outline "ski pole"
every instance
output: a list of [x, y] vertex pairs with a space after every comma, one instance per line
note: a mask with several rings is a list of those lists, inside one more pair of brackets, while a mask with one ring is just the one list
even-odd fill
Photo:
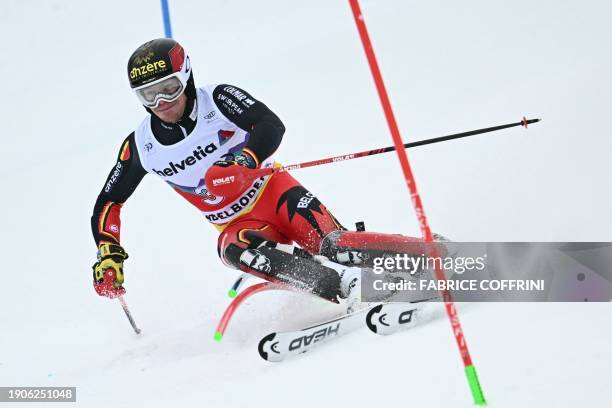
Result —
[[[519, 122], [480, 129], [459, 133], [412, 142], [404, 144], [403, 148], [410, 148], [447, 141], [500, 130], [518, 126], [523, 126], [527, 128], [528, 124], [537, 123], [540, 119], [528, 119], [524, 118]], [[337, 156], [285, 166], [278, 170], [280, 172], [302, 168], [316, 166], [340, 161], [344, 161], [364, 157], [395, 151], [395, 145], [382, 148], [374, 149], [350, 154]]]
[[137, 326], [130, 312], [123, 296], [118, 296], [119, 301], [123, 309], [123, 310], [131, 325], [136, 334], [140, 334], [141, 331]]
[[[259, 177], [277, 172], [282, 172], [332, 163], [341, 161], [345, 161], [395, 151], [395, 146], [388, 146], [388, 147], [373, 149], [355, 153], [335, 156], [327, 158], [288, 165], [275, 169], [268, 168], [259, 170]], [[526, 128], [531, 124], [541, 121], [541, 119], [528, 119], [523, 117], [521, 121], [517, 122], [479, 129], [443, 136], [403, 144], [403, 148], [410, 148], [442, 142], [501, 130], [513, 127], [522, 126]]]

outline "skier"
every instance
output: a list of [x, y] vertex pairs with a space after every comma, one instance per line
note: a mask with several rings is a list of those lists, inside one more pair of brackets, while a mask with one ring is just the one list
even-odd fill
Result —
[[120, 209], [147, 173], [157, 176], [192, 204], [219, 230], [218, 253], [224, 264], [271, 281], [284, 283], [334, 302], [341, 298], [358, 299], [361, 267], [371, 267], [374, 257], [397, 253], [423, 253], [423, 242], [417, 238], [360, 231], [348, 231], [314, 195], [285, 171], [263, 176], [261, 170], [277, 166], [272, 157], [279, 146], [285, 132], [285, 125], [265, 104], [238, 87], [225, 84], [196, 88], [189, 58], [182, 46], [170, 38], [151, 40], [137, 48], [129, 59], [127, 68], [130, 86], [149, 114], [121, 144], [117, 161], [107, 178], [94, 206], [91, 224], [99, 259], [93, 266], [94, 288], [99, 295], [113, 298], [125, 294], [123, 263], [128, 257], [120, 242]]

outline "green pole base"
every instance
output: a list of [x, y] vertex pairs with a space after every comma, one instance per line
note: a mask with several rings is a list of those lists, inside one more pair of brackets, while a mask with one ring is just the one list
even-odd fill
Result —
[[481, 406], [487, 405], [487, 402], [484, 396], [477, 374], [475, 367], [473, 365], [465, 366], [465, 371], [475, 404]]
[[229, 299], [230, 298], [235, 298], [237, 295], [237, 291], [233, 289], [230, 289], [228, 292]]
[[218, 332], [215, 332], [214, 336], [214, 340], [218, 342], [222, 341], [223, 335], [222, 333], [217, 331]]

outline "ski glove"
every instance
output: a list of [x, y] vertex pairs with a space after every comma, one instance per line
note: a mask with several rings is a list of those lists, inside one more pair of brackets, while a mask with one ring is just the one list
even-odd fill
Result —
[[123, 266], [123, 261], [128, 258], [128, 255], [120, 245], [116, 244], [110, 244], [104, 243], [99, 246], [98, 255], [98, 261], [93, 266], [94, 288], [99, 295], [114, 298], [124, 294], [125, 290], [122, 286], [124, 281]]
[[257, 166], [257, 162], [255, 158], [250, 154], [245, 152], [246, 153], [235, 154], [232, 160], [223, 160], [215, 162], [213, 166], [227, 167], [233, 165], [239, 165], [251, 169], [255, 169]]
[[215, 162], [207, 171], [205, 177], [205, 181], [207, 190], [214, 195], [225, 198], [225, 202], [229, 202], [235, 199], [254, 183], [256, 179], [262, 176], [264, 170], [257, 169], [258, 165], [257, 160], [249, 153], [244, 152], [233, 156], [232, 160], [223, 160]]

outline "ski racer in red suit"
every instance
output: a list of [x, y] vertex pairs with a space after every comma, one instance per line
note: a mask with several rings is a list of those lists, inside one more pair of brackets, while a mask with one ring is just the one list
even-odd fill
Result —
[[122, 142], [116, 163], [108, 176], [96, 201], [91, 219], [92, 232], [98, 249], [98, 261], [93, 265], [94, 288], [99, 295], [113, 298], [125, 293], [123, 263], [128, 256], [120, 243], [120, 209], [147, 173], [160, 178], [192, 204], [219, 230], [218, 253], [224, 264], [272, 281], [284, 283], [335, 302], [340, 298], [356, 297], [361, 267], [371, 266], [373, 257], [395, 253], [422, 253], [422, 240], [403, 236], [346, 230], [318, 198], [286, 172], [263, 176], [258, 170], [276, 166], [272, 156], [279, 146], [285, 132], [284, 124], [266, 105], [238, 87], [225, 84], [195, 87], [189, 58], [182, 46], [172, 39], [156, 39], [139, 46], [129, 59], [128, 74], [131, 87], [150, 115]]

